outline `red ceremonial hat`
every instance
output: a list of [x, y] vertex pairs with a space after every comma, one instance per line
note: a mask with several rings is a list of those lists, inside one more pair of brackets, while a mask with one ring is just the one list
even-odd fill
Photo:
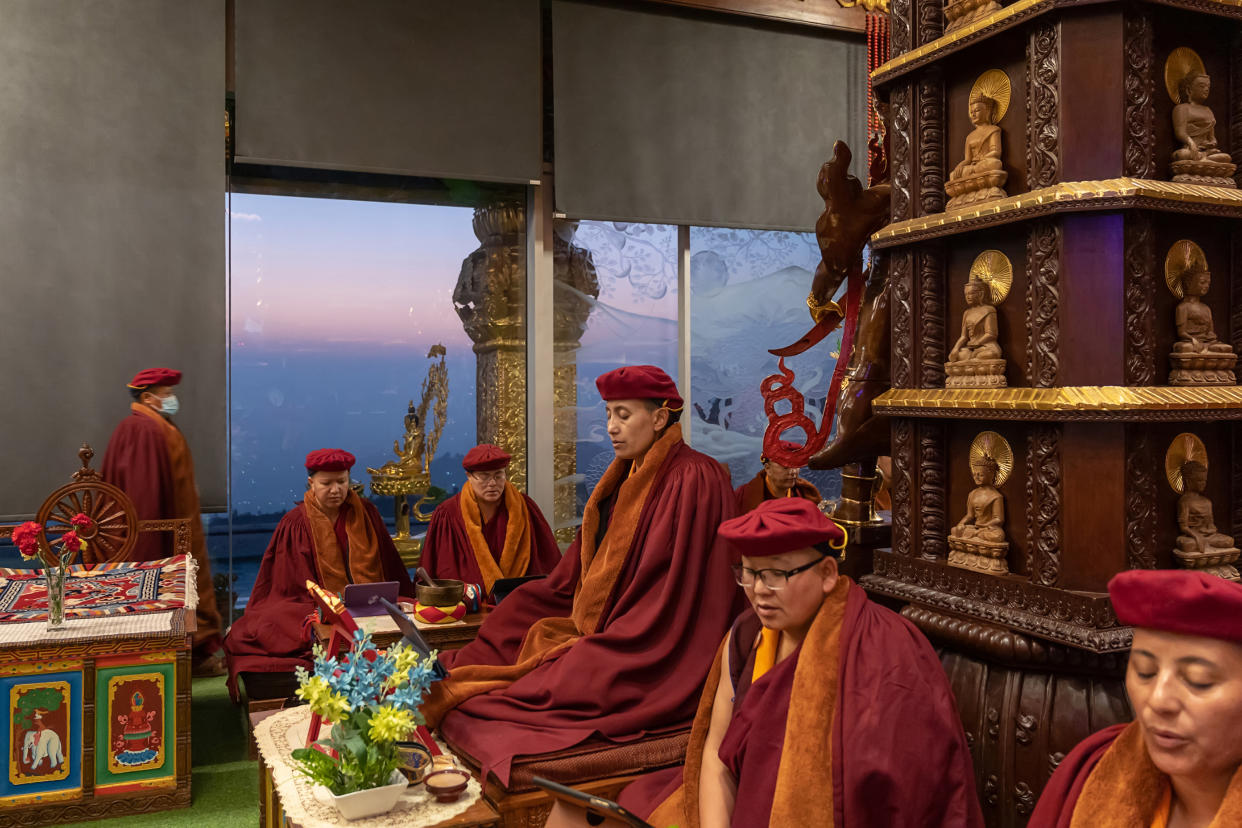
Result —
[[637, 365], [623, 367], [601, 374], [596, 381], [597, 388], [604, 402], [623, 399], [652, 399], [664, 401], [667, 408], [673, 411], [679, 411], [684, 403], [675, 384], [665, 371], [654, 365]]
[[846, 538], [845, 531], [835, 522], [822, 513], [816, 505], [802, 497], [787, 497], [764, 501], [750, 512], [722, 523], [717, 533], [729, 542], [737, 554], [752, 557], [769, 557], [826, 543], [840, 547]]
[[1242, 643], [1242, 584], [1231, 582], [1217, 576], [1191, 570], [1128, 570], [1117, 574], [1108, 582], [1108, 591], [1118, 619], [1128, 625], [1182, 634], [1215, 638]]
[[356, 462], [355, 455], [340, 449], [320, 449], [310, 452], [306, 457], [305, 466], [309, 474], [320, 471], [349, 471]]
[[155, 386], [175, 386], [181, 381], [182, 373], [176, 370], [165, 368], [150, 368], [139, 372], [128, 384], [128, 388], [140, 390]]
[[469, 450], [462, 461], [463, 468], [468, 472], [476, 472], [497, 470], [507, 467], [512, 459], [510, 454], [494, 444], [480, 444]]

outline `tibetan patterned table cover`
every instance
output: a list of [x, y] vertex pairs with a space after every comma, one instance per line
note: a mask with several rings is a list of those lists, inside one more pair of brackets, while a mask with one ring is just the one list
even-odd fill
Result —
[[[182, 555], [160, 560], [70, 566], [66, 582], [65, 619], [76, 619], [168, 611], [187, 607], [187, 595], [195, 596], [193, 562]], [[0, 623], [42, 621], [48, 619], [47, 583], [43, 570], [0, 569]]]
[[421, 784], [411, 785], [402, 796], [393, 811], [373, 817], [350, 821], [344, 820], [332, 803], [325, 789], [312, 783], [293, 767], [291, 756], [293, 749], [304, 746], [310, 719], [310, 708], [302, 705], [268, 717], [255, 726], [254, 737], [264, 764], [270, 769], [273, 786], [287, 817], [301, 828], [334, 828], [346, 824], [354, 828], [376, 828], [391, 826], [411, 828], [438, 824], [468, 810], [483, 795], [478, 781], [472, 777], [460, 798], [453, 803], [437, 803]]

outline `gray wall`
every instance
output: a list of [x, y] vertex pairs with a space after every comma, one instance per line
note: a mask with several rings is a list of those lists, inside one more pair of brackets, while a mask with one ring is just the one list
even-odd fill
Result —
[[0, 151], [0, 361], [0, 454], [5, 472], [0, 478], [0, 514], [29, 514], [77, 469], [76, 449], [85, 440], [97, 449], [97, 469], [111, 430], [128, 411], [127, 381], [140, 368], [163, 364], [185, 371], [180, 424], [194, 452], [203, 506], [219, 508], [226, 504], [225, 337], [224, 0], [5, 0], [0, 11]]

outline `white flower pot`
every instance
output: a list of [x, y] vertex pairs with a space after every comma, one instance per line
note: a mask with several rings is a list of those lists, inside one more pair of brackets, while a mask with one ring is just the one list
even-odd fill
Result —
[[353, 820], [369, 817], [388, 812], [394, 807], [408, 786], [408, 780], [398, 771], [394, 771], [390, 777], [390, 784], [380, 787], [355, 792], [339, 796], [328, 793], [333, 804], [344, 819]]

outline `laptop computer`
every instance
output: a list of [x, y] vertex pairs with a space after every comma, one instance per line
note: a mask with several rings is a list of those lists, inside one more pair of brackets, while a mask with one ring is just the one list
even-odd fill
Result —
[[398, 601], [399, 589], [399, 584], [395, 581], [361, 584], [348, 584], [344, 587], [342, 598], [347, 609], [356, 617], [366, 617], [382, 615], [387, 611], [385, 607], [381, 602], [381, 598], [394, 602]]

